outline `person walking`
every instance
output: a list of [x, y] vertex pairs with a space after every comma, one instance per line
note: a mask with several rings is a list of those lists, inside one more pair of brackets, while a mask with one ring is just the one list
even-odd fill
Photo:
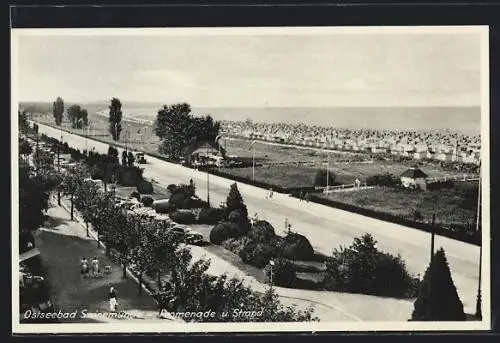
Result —
[[88, 262], [86, 258], [87, 257], [83, 257], [80, 262], [80, 272], [82, 276], [82, 277], [86, 277], [88, 273], [89, 269]]
[[93, 277], [98, 277], [100, 272], [99, 265], [99, 260], [96, 258], [98, 257], [94, 257], [92, 261]]
[[110, 308], [110, 312], [116, 312], [118, 304], [116, 292], [115, 293], [114, 287], [110, 287], [110, 289], [108, 295], [108, 299]]

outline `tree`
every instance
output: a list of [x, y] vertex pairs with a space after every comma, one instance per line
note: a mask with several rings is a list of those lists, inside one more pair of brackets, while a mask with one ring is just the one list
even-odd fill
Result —
[[19, 154], [26, 156], [31, 155], [33, 151], [33, 149], [31, 145], [26, 139], [21, 138], [20, 137], [18, 141], [19, 147]]
[[39, 182], [32, 172], [32, 168], [26, 164], [20, 164], [19, 169], [19, 225], [20, 229], [26, 229], [30, 231], [35, 230], [43, 224], [44, 220], [44, 211], [48, 210], [49, 199], [49, 195], [43, 183]]
[[181, 157], [185, 148], [191, 144], [201, 140], [214, 141], [219, 133], [220, 127], [220, 122], [215, 122], [211, 116], [197, 117], [191, 115], [191, 108], [189, 104], [185, 103], [180, 103], [169, 106], [165, 105], [159, 110], [154, 125], [155, 134], [163, 141], [159, 148], [160, 152], [169, 156], [169, 158], [176, 160]]
[[28, 132], [29, 128], [29, 125], [27, 119], [26, 111], [22, 111], [22, 112], [18, 110], [18, 125], [20, 132], [24, 133]]
[[56, 125], [60, 126], [61, 125], [64, 111], [64, 100], [59, 97], [58, 96], [56, 100], [53, 104], [53, 114], [55, 121]]
[[67, 111], [68, 115], [68, 118], [72, 125], [72, 128], [76, 128], [80, 129], [88, 125], [88, 113], [86, 109], [82, 109], [79, 105], [75, 104], [71, 106], [70, 106]]
[[318, 169], [315, 175], [314, 185], [318, 187], [326, 187], [327, 183], [327, 174], [328, 176], [328, 186], [332, 186], [336, 184], [336, 176], [332, 171], [328, 171], [328, 173], [326, 169]]
[[61, 189], [64, 195], [70, 195], [71, 204], [71, 208], [70, 215], [72, 221], [74, 218], [74, 197], [78, 189], [82, 184], [87, 174], [86, 170], [80, 166], [77, 166], [70, 169], [64, 174], [63, 179], [61, 185]]
[[134, 165], [135, 159], [134, 155], [133, 153], [129, 151], [128, 154], [127, 161], [128, 159], [128, 166], [132, 167]]
[[111, 134], [114, 141], [119, 140], [122, 129], [121, 123], [122, 117], [122, 111], [121, 109], [122, 105], [119, 99], [115, 98], [111, 98], [111, 103], [109, 107], [109, 122], [110, 124], [109, 131]]
[[88, 225], [92, 220], [97, 210], [98, 203], [98, 199], [100, 195], [100, 191], [98, 185], [91, 181], [84, 182], [77, 188], [74, 199], [75, 206], [82, 216], [82, 217], [86, 224], [87, 232], [87, 236], [89, 236]]
[[411, 319], [413, 321], [461, 321], [465, 320], [465, 316], [462, 303], [452, 279], [450, 269], [445, 254], [444, 249], [440, 248], [434, 255], [426, 271], [418, 293], [418, 296], [414, 304], [414, 308]]
[[126, 151], [124, 150], [123, 149], [122, 156], [122, 164], [123, 166], [127, 166], [128, 164], [128, 160], [127, 162], [128, 156], [128, 155]]
[[233, 183], [230, 187], [230, 191], [227, 197], [226, 202], [226, 212], [227, 218], [234, 210], [238, 211], [242, 214], [243, 220], [243, 225], [249, 226], [248, 213], [247, 208], [239, 191], [236, 183]]

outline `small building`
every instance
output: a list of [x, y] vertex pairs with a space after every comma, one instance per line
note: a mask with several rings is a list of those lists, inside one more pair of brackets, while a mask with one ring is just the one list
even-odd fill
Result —
[[421, 169], [417, 168], [410, 168], [402, 173], [400, 177], [403, 187], [408, 188], [414, 188], [424, 190], [426, 190], [427, 186], [426, 178], [428, 177]]

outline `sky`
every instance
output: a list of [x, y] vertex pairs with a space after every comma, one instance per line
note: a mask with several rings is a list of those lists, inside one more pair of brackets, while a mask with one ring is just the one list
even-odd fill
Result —
[[20, 35], [18, 42], [18, 94], [21, 101], [53, 101], [58, 95], [68, 102], [90, 102], [118, 97], [125, 103], [129, 101], [172, 103], [184, 101], [196, 107], [259, 107], [412, 106], [480, 106], [480, 37], [478, 33], [460, 34], [347, 34], [298, 35], [294, 34], [252, 35], [195, 34], [185, 35], [70, 35], [63, 32], [58, 35]]

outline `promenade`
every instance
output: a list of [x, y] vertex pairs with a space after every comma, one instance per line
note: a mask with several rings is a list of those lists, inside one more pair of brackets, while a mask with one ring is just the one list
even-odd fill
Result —
[[[302, 202], [283, 194], [275, 194], [273, 198], [266, 200], [265, 190], [244, 184], [237, 183], [246, 204], [250, 215], [258, 213], [259, 217], [268, 221], [275, 227], [278, 234], [283, 234], [285, 217], [292, 224], [292, 230], [305, 235], [317, 251], [328, 255], [340, 245], [350, 245], [353, 239], [367, 232], [372, 234], [378, 242], [378, 246], [381, 250], [401, 255], [411, 273], [423, 275], [429, 263], [431, 234], [395, 224], [389, 223], [317, 204]], [[443, 247], [446, 253], [454, 281], [466, 312], [473, 313], [475, 308], [479, 269], [479, 247], [436, 235], [435, 248]], [[211, 204], [216, 206], [226, 199], [232, 181], [166, 162], [147, 155], [148, 164], [144, 165], [144, 176], [165, 186], [172, 183], [188, 183], [191, 177], [197, 185], [197, 194], [205, 200], [209, 194]], [[63, 141], [78, 149], [93, 148], [98, 152], [106, 153], [109, 145], [62, 131]], [[61, 131], [41, 124], [39, 131], [60, 140]]]

